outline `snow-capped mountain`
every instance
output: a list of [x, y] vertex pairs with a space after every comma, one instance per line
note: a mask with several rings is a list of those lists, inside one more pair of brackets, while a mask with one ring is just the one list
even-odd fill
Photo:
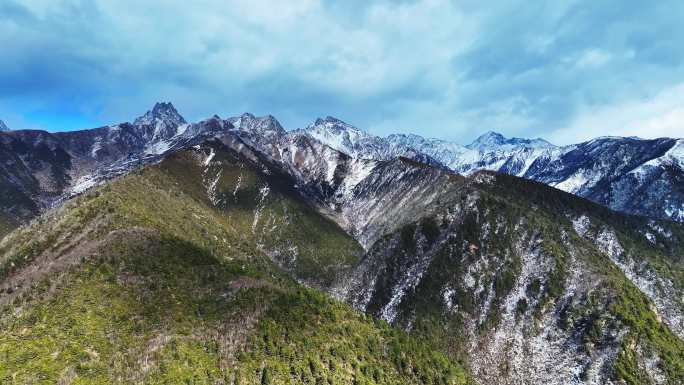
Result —
[[582, 196], [619, 211], [635, 214], [680, 221], [684, 221], [684, 192], [680, 187], [684, 178], [684, 158], [681, 151], [682, 140], [666, 138], [647, 140], [632, 138], [605, 137], [563, 148], [559, 151], [543, 154], [535, 159], [527, 171], [519, 176], [542, 182], [571, 193]]
[[302, 132], [339, 151], [341, 151], [353, 157], [361, 157], [377, 159], [385, 158], [393, 155], [387, 153], [386, 144], [383, 140], [362, 130], [333, 117], [329, 116], [323, 119], [319, 118], [312, 124], [305, 128]]
[[10, 130], [2, 120], [0, 120], [0, 132], [5, 131], [10, 131]]
[[148, 111], [142, 116], [137, 118], [133, 123], [144, 142], [148, 144], [146, 148], [146, 152], [151, 153], [162, 153], [167, 149], [165, 145], [173, 138], [182, 134], [187, 127], [187, 123], [184, 118], [180, 115], [172, 104], [168, 102], [156, 103], [152, 109]]
[[0, 153], [2, 157], [0, 164], [0, 186], [4, 192], [0, 213], [9, 218], [30, 218], [43, 210], [104, 181], [125, 173], [145, 163], [153, 161], [169, 151], [185, 146], [193, 140], [200, 140], [199, 132], [210, 131], [212, 124], [201, 123], [201, 130], [193, 132], [185, 130], [190, 127], [170, 103], [159, 103], [132, 123], [123, 123], [87, 130], [52, 133], [36, 130], [21, 130], [2, 132], [0, 136]]
[[295, 130], [292, 134], [299, 135], [305, 135], [315, 139], [337, 150], [356, 158], [380, 160], [389, 160], [400, 156], [436, 166], [442, 166], [443, 162], [432, 158], [431, 154], [419, 151], [415, 147], [389, 141], [385, 138], [378, 137], [333, 117], [329, 116], [325, 118], [319, 118], [313, 123], [303, 129]]
[[176, 126], [187, 123], [184, 119], [170, 102], [159, 102], [154, 105], [152, 109], [147, 111], [145, 114], [135, 119], [133, 124], [137, 126], [145, 126], [149, 125], [154, 126]]
[[[665, 138], [653, 140], [607, 137], [568, 146], [556, 146], [542, 139], [507, 138], [491, 131], [465, 146], [452, 142], [413, 135], [397, 134], [379, 137], [332, 117], [320, 118], [305, 128], [287, 132], [273, 116], [257, 117], [248, 113], [225, 119], [215, 116], [197, 123], [188, 123], [170, 103], [158, 103], [131, 123], [122, 123], [89, 130], [54, 133], [32, 130], [7, 131], [0, 134], [1, 178], [6, 198], [1, 210], [8, 217], [27, 218], [91, 187], [147, 163], [159, 160], [167, 153], [198, 144], [211, 137], [233, 134], [301, 177], [301, 186], [329, 206], [339, 208], [339, 203], [327, 199], [338, 195], [340, 202], [371, 165], [401, 157], [419, 162], [447, 168], [463, 175], [469, 175], [480, 170], [498, 171], [538, 181], [624, 212], [665, 219], [684, 220], [684, 191], [681, 187], [684, 180], [682, 140]], [[347, 175], [351, 170], [360, 171], [360, 175]]]
[[227, 121], [232, 124], [235, 129], [251, 135], [258, 136], [263, 139], [272, 140], [280, 137], [286, 135], [286, 131], [274, 117], [270, 115], [262, 117], [257, 117], [250, 113], [245, 113], [240, 116], [228, 118]]
[[556, 146], [540, 138], [533, 139], [515, 138], [507, 138], [500, 134], [492, 131], [489, 131], [479, 137], [473, 142], [465, 147], [473, 150], [477, 150], [481, 152], [496, 151], [524, 148], [552, 148]]
[[[239, 290], [271, 288], [263, 279], [295, 281], [323, 291], [426, 342], [451, 358], [465, 363], [479, 384], [575, 384], [680, 383], [684, 376], [684, 291], [681, 258], [684, 242], [684, 224], [626, 215], [550, 187], [558, 186], [595, 200], [622, 197], [627, 211], [660, 209], [666, 198], [680, 202], [682, 140], [669, 139], [602, 138], [571, 146], [558, 147], [540, 140], [510, 139], [489, 132], [468, 146], [412, 135], [377, 137], [333, 118], [320, 119], [304, 129], [288, 132], [272, 116], [258, 117], [248, 114], [226, 119], [217, 116], [188, 124], [170, 104], [158, 104], [139, 119], [126, 123], [75, 132], [13, 131], [0, 134], [0, 235], [49, 207], [117, 176], [123, 176], [100, 190], [88, 192], [0, 240], [0, 272], [18, 274], [2, 282], [2, 294], [35, 288], [30, 280], [90, 261], [96, 238], [115, 236], [116, 247], [106, 247], [113, 254], [149, 234], [174, 235], [131, 250], [151, 250], [156, 256], [159, 244], [174, 248], [193, 245], [178, 256], [180, 261], [198, 261], [205, 266], [166, 274], [184, 280], [186, 274], [198, 271], [202, 282], [220, 282], [214, 290], [195, 290], [190, 293], [214, 293], [210, 300], [182, 311], [203, 320], [207, 305], [232, 301]], [[217, 253], [217, 263], [235, 263], [235, 271], [245, 271], [246, 263], [260, 263], [255, 279], [242, 279], [233, 291], [204, 264], [209, 253]], [[407, 383], [453, 383], [447, 375], [428, 382], [411, 362], [410, 354], [397, 354], [396, 367], [416, 376]], [[165, 285], [152, 285], [132, 274], [111, 275], [110, 284], [135, 284], [147, 293]], [[366, 358], [335, 351], [329, 355], [343, 357], [361, 366]], [[226, 329], [223, 311], [217, 318], [222, 330], [246, 330], [242, 321]], [[265, 348], [279, 357], [291, 357], [269, 341]], [[541, 181], [533, 181], [481, 169], [492, 169]], [[289, 328], [268, 336], [288, 336], [295, 328]], [[229, 348], [199, 350], [227, 354]], [[292, 374], [290, 367], [283, 366], [284, 379]], [[345, 335], [351, 331], [342, 324], [338, 330]], [[313, 373], [309, 358], [303, 370]], [[128, 209], [128, 201], [137, 202], [136, 210]], [[335, 374], [342, 367], [325, 365]], [[26, 361], [21, 357], [16, 360], [23, 369]], [[13, 347], [27, 346], [22, 338]], [[285, 300], [283, 311], [294, 302]], [[251, 371], [264, 365], [258, 360]], [[241, 338], [225, 339], [240, 344]]]
[[516, 154], [518, 158], [531, 159], [532, 155], [555, 150], [557, 147], [542, 139], [506, 138], [500, 134], [492, 132], [485, 133], [472, 143], [466, 146], [440, 139], [428, 138], [413, 134], [392, 134], [386, 137], [379, 137], [331, 117], [324, 119], [318, 119], [312, 124], [303, 129], [296, 131], [310, 136], [329, 146], [345, 153], [353, 157], [382, 160], [392, 159], [410, 153], [423, 154], [445, 166], [460, 173], [467, 174], [483, 168], [491, 169], [497, 166], [501, 167], [510, 158]]
[[429, 139], [416, 135], [391, 135], [385, 138], [372, 135], [335, 120], [331, 122], [319, 120], [302, 131], [306, 134], [354, 157], [381, 160], [390, 159], [411, 151], [422, 154], [463, 175], [469, 175], [480, 170], [497, 171], [542, 182], [557, 188], [586, 198], [620, 211], [658, 218], [684, 221], [684, 191], [679, 187], [684, 179], [684, 157], [682, 153], [682, 140], [666, 138], [651, 140], [645, 140], [636, 138], [604, 137], [569, 146], [556, 146], [542, 139], [507, 138], [498, 133], [488, 132], [466, 146], [438, 139]]

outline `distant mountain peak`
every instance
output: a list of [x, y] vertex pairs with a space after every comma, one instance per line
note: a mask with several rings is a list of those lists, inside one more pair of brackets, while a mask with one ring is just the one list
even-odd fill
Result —
[[314, 124], [317, 125], [321, 125], [326, 123], [341, 124], [346, 124], [345, 122], [337, 118], [331, 116], [327, 116], [324, 118], [317, 118]]
[[347, 123], [340, 119], [331, 116], [327, 116], [324, 118], [317, 118], [314, 123], [310, 125], [307, 129], [311, 129], [320, 128], [324, 127], [325, 129], [337, 134], [344, 132], [352, 133], [358, 135], [367, 136], [371, 136], [364, 130]]
[[228, 118], [228, 120], [232, 125], [241, 130], [250, 132], [254, 134], [283, 135], [287, 134], [285, 130], [276, 118], [271, 115], [256, 117], [253, 113], [246, 112], [237, 117]]
[[152, 110], [153, 114], [178, 114], [178, 112], [171, 102], [156, 102]]
[[0, 120], [0, 131], [10, 131], [10, 130], [2, 120]]
[[555, 146], [546, 140], [539, 138], [534, 139], [516, 138], [517, 137], [508, 138], [498, 132], [492, 131], [487, 131], [466, 147], [473, 150], [487, 151], [494, 150], [501, 147], [543, 148], [550, 148]]
[[171, 102], [157, 102], [152, 109], [147, 111], [143, 116], [137, 118], [134, 122], [135, 125], [155, 124], [157, 122], [171, 123], [176, 125], [187, 124], [186, 120], [180, 115]]
[[494, 131], [488, 131], [481, 135], [474, 141], [471, 144], [467, 145], [468, 148], [475, 149], [487, 147], [498, 146], [505, 144], [507, 140], [503, 135]]

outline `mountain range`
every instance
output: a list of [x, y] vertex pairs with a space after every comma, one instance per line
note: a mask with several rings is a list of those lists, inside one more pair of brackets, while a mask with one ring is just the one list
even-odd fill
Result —
[[555, 146], [542, 139], [506, 138], [494, 132], [488, 132], [466, 146], [447, 141], [400, 134], [378, 137], [331, 117], [317, 120], [306, 128], [287, 132], [273, 116], [258, 118], [250, 114], [223, 120], [217, 116], [189, 125], [170, 103], [158, 103], [148, 112], [134, 121], [90, 130], [53, 133], [32, 130], [6, 131], [0, 137], [3, 164], [0, 176], [5, 195], [0, 212], [6, 217], [29, 218], [63, 200], [112, 177], [127, 172], [141, 164], [158, 160], [165, 154], [223, 133], [233, 131], [250, 144], [276, 157], [282, 156], [279, 151], [306, 137], [317, 141], [353, 158], [380, 161], [402, 156], [467, 175], [480, 170], [497, 171], [541, 182], [622, 212], [662, 219], [684, 221], [684, 140], [667, 138], [645, 140], [636, 138], [604, 137], [573, 145]]
[[273, 116], [214, 117], [188, 124], [170, 103], [159, 103], [135, 121], [88, 130], [58, 133], [22, 130], [0, 133], [0, 231], [0, 383], [15, 383], [402, 384], [679, 384], [684, 382], [684, 242], [681, 139], [602, 138], [561, 148], [541, 139], [508, 138], [489, 132], [467, 146], [413, 135], [375, 136], [329, 116], [301, 129], [287, 132]]
[[388, 159], [413, 151], [429, 156], [440, 164], [460, 174], [467, 175], [480, 170], [497, 171], [537, 181], [586, 198], [619, 211], [656, 218], [684, 221], [684, 192], [682, 188], [684, 180], [684, 139], [663, 138], [651, 140], [617, 137], [603, 137], [577, 144], [565, 146], [556, 146], [542, 139], [507, 138], [495, 132], [487, 132], [466, 146], [438, 139], [427, 139], [417, 135], [390, 135], [384, 138], [371, 135], [336, 119], [329, 117], [318, 121], [301, 131], [338, 150], [355, 157], [370, 159]]

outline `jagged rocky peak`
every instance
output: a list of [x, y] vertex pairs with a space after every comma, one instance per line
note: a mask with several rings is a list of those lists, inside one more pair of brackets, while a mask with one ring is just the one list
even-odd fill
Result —
[[492, 131], [488, 131], [480, 136], [473, 142], [468, 146], [469, 148], [488, 147], [498, 146], [505, 143], [506, 139], [502, 134]]
[[160, 122], [177, 126], [187, 123], [185, 119], [180, 115], [171, 102], [157, 102], [151, 110], [149, 110], [142, 116], [137, 118], [134, 122], [135, 125], [154, 125]]
[[350, 155], [354, 155], [354, 151], [349, 152], [350, 148], [355, 147], [362, 146], [364, 142], [373, 141], [382, 141], [382, 139], [332, 116], [328, 116], [324, 118], [317, 118], [313, 124], [311, 124], [301, 131], [311, 136], [336, 149], [346, 152]]
[[488, 131], [466, 147], [473, 150], [489, 151], [504, 147], [514, 147], [537, 148], [551, 148], [556, 146], [543, 139], [539, 138], [534, 139], [516, 138], [517, 137], [508, 138], [499, 133], [492, 131]]
[[383, 160], [388, 158], [388, 149], [389, 143], [383, 138], [374, 135], [331, 116], [324, 118], [319, 118], [313, 123], [303, 129], [297, 131], [313, 138], [325, 144], [330, 147], [353, 157], [370, 159]]
[[246, 112], [239, 116], [230, 118], [228, 120], [235, 128], [255, 134], [268, 135], [285, 135], [286, 131], [274, 116], [269, 115], [258, 117], [248, 112]]
[[10, 130], [2, 120], [0, 120], [0, 132], [3, 131], [10, 131]]
[[317, 118], [314, 124], [317, 125], [322, 125], [328, 123], [336, 124], [338, 123], [343, 124], [345, 123], [341, 120], [331, 116], [327, 116], [324, 118]]
[[309, 129], [314, 128], [320, 128], [325, 127], [325, 128], [334, 132], [351, 131], [358, 133], [366, 134], [365, 131], [357, 127], [351, 125], [337, 118], [330, 116], [323, 118], [317, 118], [313, 124], [308, 127]]
[[217, 124], [222, 126], [225, 123], [229, 123], [229, 121], [227, 120], [223, 120], [219, 115], [215, 114], [209, 117], [192, 124], [190, 125], [201, 125], [199, 126], [211, 124], [216, 125], [218, 125]]

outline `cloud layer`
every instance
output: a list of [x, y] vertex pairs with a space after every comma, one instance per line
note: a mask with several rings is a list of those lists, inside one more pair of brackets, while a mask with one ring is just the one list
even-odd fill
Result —
[[215, 113], [226, 116], [248, 111], [277, 116], [288, 129], [303, 126], [318, 116], [334, 115], [378, 134], [409, 132], [467, 142], [488, 129], [509, 135], [547, 138], [563, 144], [599, 135], [684, 136], [684, 50], [680, 49], [684, 36], [684, 2], [594, 1], [498, 2], [484, 6], [475, 1], [298, 1], [234, 0], [163, 1], [7, 0], [0, 3], [0, 117], [14, 128], [76, 129], [132, 119], [158, 100], [170, 100], [192, 121]]

